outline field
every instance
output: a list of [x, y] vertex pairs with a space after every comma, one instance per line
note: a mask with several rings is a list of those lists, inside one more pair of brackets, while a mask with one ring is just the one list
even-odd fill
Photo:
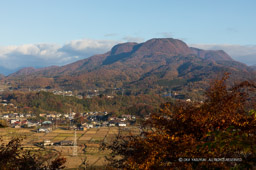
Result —
[[[117, 127], [103, 127], [99, 128], [92, 128], [85, 131], [76, 131], [77, 141], [77, 156], [73, 156], [73, 146], [46, 146], [47, 148], [56, 150], [60, 152], [67, 160], [66, 165], [65, 163], [67, 169], [78, 168], [86, 157], [89, 166], [103, 166], [107, 163], [105, 157], [110, 152], [106, 151], [100, 151], [99, 149], [101, 142], [105, 140], [110, 141], [118, 134], [121, 128], [124, 134], [130, 134], [126, 131], [130, 131], [134, 134], [138, 134], [140, 130], [136, 127], [119, 128]], [[2, 136], [3, 142], [7, 143], [12, 137], [24, 137], [23, 146], [32, 149], [37, 149], [37, 146], [33, 145], [36, 143], [42, 142], [47, 139], [53, 142], [68, 141], [74, 141], [74, 130], [63, 130], [58, 128], [54, 130], [49, 133], [37, 133], [30, 129], [25, 129], [23, 128], [19, 129], [9, 128], [5, 128], [0, 130], [0, 136]], [[84, 151], [84, 145], [88, 146]]]

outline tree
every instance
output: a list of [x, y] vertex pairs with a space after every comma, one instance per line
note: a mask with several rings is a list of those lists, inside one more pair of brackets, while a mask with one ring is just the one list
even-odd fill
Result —
[[4, 128], [9, 126], [8, 125], [7, 121], [2, 119], [1, 121], [0, 119], [0, 128]]
[[14, 138], [11, 140], [6, 144], [4, 143], [2, 139], [0, 139], [1, 144], [0, 147], [0, 168], [1, 170], [14, 169], [18, 169], [22, 170], [33, 169], [44, 170], [48, 169], [50, 170], [61, 169], [65, 168], [64, 164], [66, 161], [66, 159], [55, 153], [47, 153], [47, 155], [43, 155], [43, 153], [37, 152], [39, 151], [33, 153], [32, 151], [24, 149], [21, 144], [21, 143], [23, 139], [21, 138]]
[[111, 154], [107, 158], [110, 162], [111, 166], [116, 168], [137, 169], [170, 169], [174, 168], [193, 169], [214, 169], [218, 168], [223, 169], [232, 167], [239, 168], [252, 168], [256, 166], [256, 118], [254, 94], [256, 87], [253, 82], [245, 81], [228, 88], [226, 82], [229, 74], [225, 74], [223, 77], [212, 82], [210, 87], [205, 93], [206, 99], [203, 103], [199, 103], [178, 101], [174, 103], [169, 103], [163, 104], [159, 112], [150, 115], [149, 119], [143, 123], [142, 133], [139, 135], [118, 135], [112, 143], [103, 143], [102, 148], [111, 150]]

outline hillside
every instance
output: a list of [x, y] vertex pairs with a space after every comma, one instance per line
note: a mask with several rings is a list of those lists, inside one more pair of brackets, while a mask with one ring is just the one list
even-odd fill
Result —
[[169, 38], [167, 39], [152, 39], [140, 44], [134, 43], [125, 43], [116, 45], [108, 52], [101, 55], [97, 55], [60, 67], [51, 67], [46, 69], [40, 70], [29, 68], [21, 70], [7, 77], [6, 80], [10, 81], [14, 86], [36, 88], [42, 88], [47, 87], [56, 88], [60, 88], [68, 90], [77, 90], [82, 91], [90, 89], [94, 89], [123, 88], [132, 90], [135, 93], [139, 92], [146, 93], [152, 91], [157, 93], [165, 91], [184, 89], [193, 90], [204, 88], [209, 84], [208, 81], [217, 75], [227, 71], [233, 74], [230, 80], [254, 79], [255, 75], [252, 68], [234, 60], [227, 54], [223, 51], [203, 50], [189, 47], [183, 42], [176, 39]]
[[256, 65], [254, 65], [250, 67], [253, 69], [256, 70]]

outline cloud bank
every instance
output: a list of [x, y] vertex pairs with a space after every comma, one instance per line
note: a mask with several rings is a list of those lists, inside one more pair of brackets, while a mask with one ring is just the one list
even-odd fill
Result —
[[110, 50], [113, 46], [119, 42], [115, 41], [105, 40], [96, 40], [84, 39], [82, 40], [74, 40], [65, 44], [61, 46], [56, 44], [29, 44], [17, 46], [0, 47], [0, 73], [6, 75], [18, 70], [19, 69], [25, 67], [33, 67], [38, 68], [55, 65], [64, 65], [76, 61], [80, 59], [86, 58], [96, 54], [101, 54], [106, 52]]
[[189, 46], [198, 48], [208, 50], [223, 50], [227, 53], [234, 59], [248, 65], [256, 65], [256, 45], [233, 45], [225, 44], [221, 45], [211, 44], [190, 44]]

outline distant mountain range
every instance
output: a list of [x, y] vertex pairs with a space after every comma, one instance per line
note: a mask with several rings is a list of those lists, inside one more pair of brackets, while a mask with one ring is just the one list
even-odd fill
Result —
[[142, 43], [125, 43], [116, 45], [107, 53], [90, 57], [61, 67], [54, 66], [41, 69], [29, 68], [22, 69], [4, 78], [5, 82], [9, 82], [17, 87], [44, 88], [60, 88], [68, 90], [77, 90], [81, 91], [91, 89], [123, 88], [141, 91], [147, 93], [149, 89], [157, 91], [166, 90], [177, 90], [182, 87], [188, 89], [203, 88], [211, 79], [224, 72], [228, 72], [232, 73], [231, 79], [235, 80], [250, 79], [255, 79], [255, 75], [254, 69], [234, 60], [227, 54], [221, 50], [216, 51], [212, 50], [205, 50], [189, 47], [183, 41], [170, 38], [152, 39]]

